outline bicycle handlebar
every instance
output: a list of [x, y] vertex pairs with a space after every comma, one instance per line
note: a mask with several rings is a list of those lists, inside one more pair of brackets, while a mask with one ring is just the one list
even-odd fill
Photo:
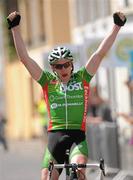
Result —
[[94, 163], [80, 164], [73, 163], [67, 164], [55, 164], [52, 162], [50, 162], [49, 167], [49, 171], [52, 171], [54, 167], [58, 169], [65, 168], [70, 168], [74, 169], [83, 168], [100, 168], [104, 176], [105, 176], [105, 175], [104, 160], [102, 159], [100, 159], [100, 163]]
[[94, 167], [95, 169], [95, 167], [99, 168], [100, 167], [99, 164], [89, 164], [91, 163], [84, 164], [80, 164], [72, 163], [70, 164], [54, 164], [54, 167], [58, 169], [63, 168], [73, 168], [71, 167], [80, 168], [90, 168], [88, 167], [93, 168]]

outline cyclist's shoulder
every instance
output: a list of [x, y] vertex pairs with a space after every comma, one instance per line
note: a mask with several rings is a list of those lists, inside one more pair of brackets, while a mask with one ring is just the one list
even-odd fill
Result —
[[86, 69], [85, 67], [82, 67], [74, 73], [74, 77], [81, 79], [85, 79], [86, 81], [86, 79], [90, 81], [93, 76], [89, 74], [89, 73]]
[[38, 83], [43, 86], [47, 81], [47, 83], [50, 82], [51, 80], [55, 80], [56, 78], [53, 73], [49, 72], [51, 71], [48, 71], [44, 70], [46, 71], [43, 70], [41, 75], [39, 79], [38, 78]]
[[43, 70], [42, 72], [42, 76], [47, 76], [53, 78], [55, 77], [53, 73], [52, 72], [47, 70]]

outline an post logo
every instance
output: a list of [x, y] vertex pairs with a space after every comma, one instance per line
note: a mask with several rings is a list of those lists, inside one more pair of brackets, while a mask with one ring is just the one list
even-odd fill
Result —
[[82, 82], [78, 82], [78, 83], [71, 84], [67, 86], [62, 86], [64, 85], [60, 86], [61, 91], [65, 92], [68, 91], [81, 90], [83, 90], [82, 85], [81, 86]]

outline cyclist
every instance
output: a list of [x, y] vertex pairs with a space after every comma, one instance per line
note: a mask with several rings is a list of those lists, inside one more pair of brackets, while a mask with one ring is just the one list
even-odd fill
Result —
[[[72, 146], [70, 157], [71, 162], [80, 163], [86, 163], [88, 158], [88, 153], [87, 144], [85, 138], [85, 129], [87, 110], [88, 101], [89, 85], [90, 81], [96, 72], [102, 60], [105, 55], [109, 50], [113, 44], [119, 31], [126, 21], [126, 18], [124, 14], [120, 12], [116, 12], [113, 16], [114, 20], [114, 25], [112, 30], [102, 42], [96, 51], [89, 59], [86, 65], [78, 71], [74, 73], [74, 67], [73, 65], [74, 59], [70, 50], [65, 47], [58, 47], [53, 49], [48, 56], [48, 60], [53, 73], [41, 69], [38, 65], [28, 54], [20, 33], [19, 28], [20, 19], [21, 17], [19, 13], [15, 11], [10, 14], [7, 19], [10, 30], [11, 29], [16, 49], [18, 56], [27, 69], [31, 75], [43, 88], [44, 96], [47, 106], [49, 116], [48, 137], [48, 145], [43, 159], [42, 166], [41, 180], [45, 180], [48, 179], [48, 169], [49, 161], [53, 160], [58, 163], [63, 163], [66, 149], [70, 149]], [[61, 172], [54, 169], [52, 176], [54, 180], [58, 179]], [[85, 179], [85, 170], [81, 169], [81, 175], [80, 179]], [[75, 143], [75, 146], [72, 144]]]

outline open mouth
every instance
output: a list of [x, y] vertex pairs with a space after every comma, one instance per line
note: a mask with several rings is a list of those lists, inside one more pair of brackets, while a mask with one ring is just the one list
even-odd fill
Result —
[[67, 77], [68, 74], [66, 73], [67, 74], [62, 74], [62, 77]]

